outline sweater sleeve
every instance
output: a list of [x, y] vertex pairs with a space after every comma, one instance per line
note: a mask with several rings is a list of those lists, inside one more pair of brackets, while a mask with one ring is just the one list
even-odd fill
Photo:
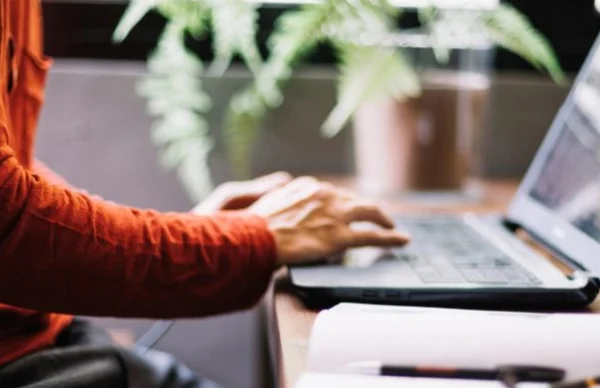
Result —
[[70, 185], [64, 178], [51, 169], [44, 163], [37, 159], [33, 161], [32, 171], [33, 173], [45, 179], [48, 183], [62, 186], [65, 188], [74, 189], [74, 187]]
[[162, 213], [117, 205], [52, 183], [21, 167], [8, 146], [0, 146], [0, 302], [40, 311], [99, 316], [161, 318], [199, 317], [248, 308], [257, 302], [266, 289], [275, 266], [275, 242], [263, 219], [244, 212], [224, 212], [208, 216], [174, 213]]

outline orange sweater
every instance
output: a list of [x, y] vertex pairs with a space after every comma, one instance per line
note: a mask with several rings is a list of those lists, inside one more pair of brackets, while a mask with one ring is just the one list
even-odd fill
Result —
[[155, 212], [116, 205], [71, 189], [47, 172], [35, 168], [32, 153], [36, 124], [42, 103], [44, 84], [51, 61], [43, 56], [40, 7], [39, 0], [0, 0], [0, 301], [6, 304], [0, 305], [0, 365], [32, 351], [53, 344], [56, 335], [71, 322], [70, 314], [105, 316], [160, 318], [198, 317], [246, 308], [255, 304], [266, 289], [275, 265], [274, 240], [263, 219], [241, 212], [220, 213], [213, 216]]

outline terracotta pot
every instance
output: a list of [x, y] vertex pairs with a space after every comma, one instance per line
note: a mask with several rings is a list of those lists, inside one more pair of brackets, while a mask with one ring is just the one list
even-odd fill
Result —
[[371, 195], [394, 195], [409, 191], [459, 191], [463, 189], [475, 164], [474, 152], [481, 131], [489, 89], [489, 78], [475, 73], [462, 73], [455, 71], [430, 73], [423, 76], [421, 97], [401, 102], [391, 99], [364, 104], [354, 117], [354, 141], [357, 179], [361, 192]]

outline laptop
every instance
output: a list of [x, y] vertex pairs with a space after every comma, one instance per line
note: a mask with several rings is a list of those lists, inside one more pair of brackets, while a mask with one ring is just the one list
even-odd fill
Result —
[[[553, 309], [583, 308], [595, 300], [599, 290], [600, 258], [600, 36], [587, 58], [567, 98], [556, 116], [505, 214], [497, 215], [460, 214], [454, 215], [396, 215], [397, 228], [408, 232], [413, 240], [405, 247], [385, 250], [369, 247], [348, 251], [342, 263], [290, 267], [289, 274], [292, 285], [307, 304], [328, 305], [343, 301], [375, 303], [436, 306]], [[539, 244], [571, 267], [574, 271], [567, 276], [517, 236], [518, 229], [523, 230]]]

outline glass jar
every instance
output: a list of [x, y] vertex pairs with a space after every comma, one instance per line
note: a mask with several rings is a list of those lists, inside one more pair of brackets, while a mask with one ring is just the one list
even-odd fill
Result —
[[400, 48], [409, 57], [420, 77], [422, 91], [418, 97], [400, 101], [391, 98], [367, 103], [358, 110], [354, 118], [355, 165], [359, 190], [368, 195], [393, 195], [417, 191], [463, 192], [474, 175], [478, 175], [478, 145], [484, 127], [490, 87], [490, 65], [493, 52], [493, 47], [476, 36], [471, 40], [456, 43], [445, 62], [437, 61], [434, 49], [423, 37], [409, 36], [407, 41], [414, 44]]

